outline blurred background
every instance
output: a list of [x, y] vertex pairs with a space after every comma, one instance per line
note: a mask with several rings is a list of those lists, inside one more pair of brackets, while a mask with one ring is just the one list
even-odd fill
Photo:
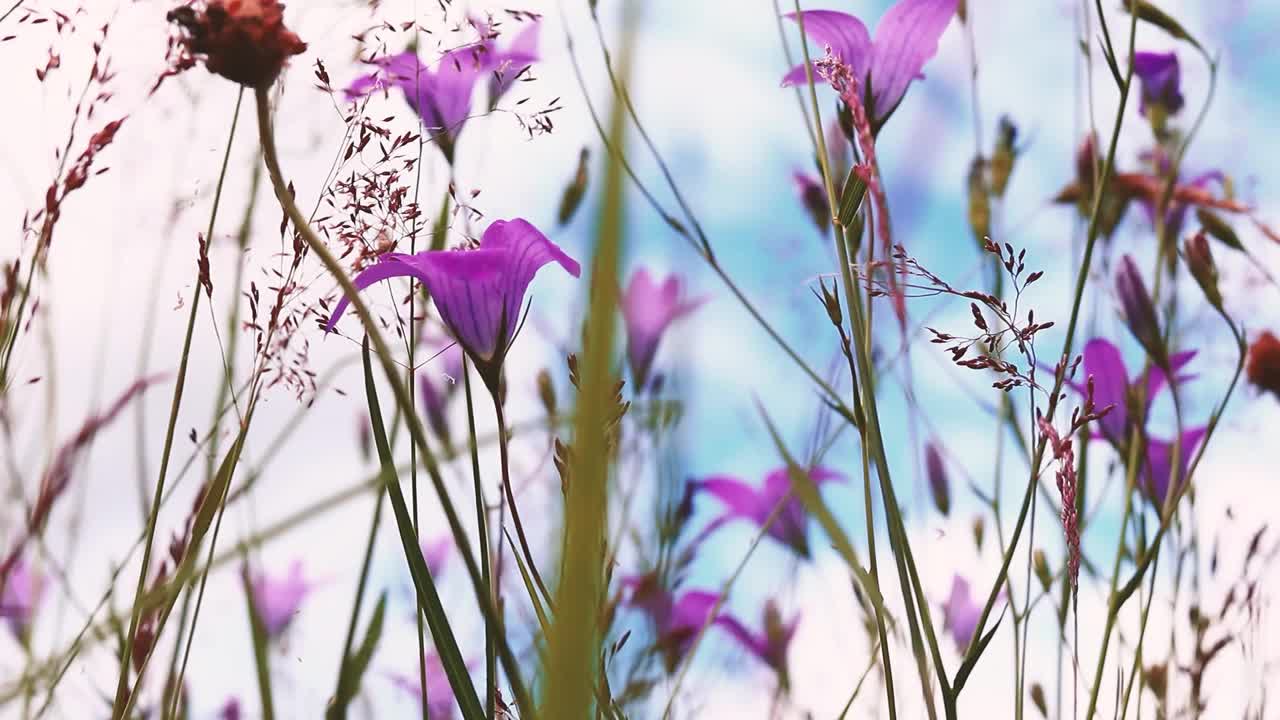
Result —
[[[26, 2], [68, 13], [74, 30], [4, 21], [0, 68], [6, 100], [0, 140], [0, 217], [8, 220], [0, 257], [23, 252], [22, 214], [41, 206], [100, 30], [116, 76], [102, 118], [129, 116], [100, 162], [111, 169], [67, 202], [33, 323], [17, 356], [18, 387], [9, 396], [2, 537], [12, 532], [49, 456], [90, 416], [146, 372], [170, 374], [97, 437], [76, 467], [72, 488], [47, 533], [48, 552], [61, 559], [68, 579], [49, 588], [33, 629], [32, 651], [41, 658], [68, 644], [122, 562], [127, 563], [108, 607], [127, 608], [138, 560], [126, 560], [142, 526], [138, 482], [153, 482], [194, 280], [197, 235], [203, 231], [238, 90], [198, 68], [149, 91], [164, 66], [167, 2]], [[964, 182], [976, 151], [989, 152], [1001, 114], [1017, 124], [1020, 155], [993, 236], [1027, 250], [1027, 266], [1047, 273], [1022, 300], [1059, 326], [1038, 339], [1047, 363], [1060, 346], [1083, 232], [1074, 210], [1050, 200], [1074, 175], [1073, 154], [1093, 122], [1108, 133], [1118, 97], [1097, 51], [1090, 70], [1081, 52], [1086, 2], [968, 0], [969, 27], [953, 20], [932, 60], [876, 143], [898, 243], [958, 288], [984, 288], [988, 270], [967, 223]], [[730, 275], [813, 366], [848, 385], [836, 339], [810, 288], [835, 271], [834, 250], [801, 205], [791, 175], [815, 169], [796, 95], [779, 84], [787, 67], [772, 2], [648, 0], [638, 27], [633, 95], [638, 112]], [[693, 252], [631, 188], [625, 268], [681, 273], [689, 293], [709, 300], [666, 335], [656, 363], [684, 411], [664, 462], [623, 462], [619, 482], [647, 497], [657, 481], [729, 472], [755, 484], [781, 463], [754, 404], [765, 406], [794, 452], [803, 453], [825, 419], [817, 393]], [[985, 589], [999, 567], [998, 550], [972, 542], [973, 517], [986, 512], [970, 484], [990, 490], [997, 396], [988, 378], [954, 368], [919, 328], [966, 329], [969, 309], [946, 298], [910, 302], [907, 348], [896, 331], [877, 338], [883, 357], [898, 357], [882, 380], [882, 407], [900, 494], [936, 617], [957, 571]], [[540, 13], [540, 60], [502, 103], [559, 104], [552, 133], [529, 136], [508, 112], [472, 119], [461, 137], [452, 182], [485, 217], [466, 228], [473, 237], [493, 218], [526, 217], [580, 261], [590, 255], [596, 193], [604, 156], [565, 44], [571, 35], [596, 111], [606, 115], [612, 97], [585, 2], [525, 0], [518, 9]], [[268, 392], [241, 473], [260, 473], [249, 499], [228, 510], [220, 549], [256, 534], [368, 478], [376, 467], [359, 446], [364, 406], [356, 343], [306, 324], [307, 366], [329, 381], [300, 399], [285, 386]], [[1221, 168], [1261, 219], [1276, 221], [1280, 57], [1271, 39], [1280, 7], [1263, 1], [1163, 2], [1221, 61], [1215, 100], [1184, 164], [1189, 172]], [[345, 131], [342, 98], [316, 89], [313, 62], [322, 61], [336, 89], [363, 73], [354, 35], [378, 36], [395, 53], [413, 36], [396, 28], [413, 19], [442, 36], [466, 14], [460, 0], [444, 16], [436, 1], [367, 3], [293, 0], [285, 18], [310, 47], [283, 75], [276, 119], [282, 161], [304, 209], [315, 205]], [[278, 712], [285, 717], [317, 717], [331, 692], [372, 500], [368, 493], [312, 513], [251, 554], [255, 566], [280, 575], [298, 558], [314, 586], [273, 659]], [[792, 716], [835, 717], [866, 662], [869, 649], [843, 565], [822, 540], [811, 562], [766, 543], [752, 558], [728, 606], [753, 622], [767, 597], [802, 617], [791, 653]], [[1243, 387], [1198, 472], [1197, 513], [1224, 563], [1238, 562], [1253, 532], [1275, 514], [1280, 405]], [[221, 372], [228, 303], [243, 302], [232, 282], [258, 145], [246, 101], [211, 249], [214, 307], [200, 313], [175, 453], [177, 464], [195, 452], [187, 432], [209, 426]], [[243, 600], [234, 561], [211, 577], [188, 675], [195, 718], [209, 718], [232, 695], [252, 706], [256, 690]], [[530, 320], [508, 367], [510, 416], [517, 423], [540, 413], [535, 376], [546, 367], [569, 403], [562, 348], [574, 347], [585, 286], [558, 272], [544, 272], [533, 285]], [[385, 523], [375, 557], [374, 585], [390, 589], [389, 627], [366, 684], [370, 717], [412, 717], [418, 706], [390, 680], [417, 668], [413, 599], [394, 528]], [[691, 670], [683, 712], [690, 717], [765, 717], [774, 692], [770, 671], [714, 634]], [[1082, 336], [1111, 338], [1136, 369], [1142, 353], [1118, 318], [1109, 278], [1113, 253], [1153, 257], [1151, 223], [1134, 207], [1106, 249], [1086, 301]], [[1179, 347], [1198, 350], [1186, 413], [1203, 419], [1228, 383], [1235, 358], [1230, 335], [1211, 312], [1192, 312], [1177, 331]], [[515, 473], [536, 545], [551, 557], [558, 539], [559, 487], [543, 433], [514, 439]], [[1252, 331], [1280, 326], [1275, 292], [1246, 261], [1219, 253], [1228, 308]], [[97, 717], [114, 681], [115, 658], [103, 647], [82, 655], [61, 687], [54, 717]], [[1271, 671], [1233, 649], [1210, 671], [1216, 717], [1236, 717]], [[282, 217], [265, 183], [259, 188], [244, 278], [270, 288]], [[1011, 693], [1011, 634], [1003, 627], [961, 702], [966, 717]], [[742, 557], [754, 530], [740, 523], [710, 539], [686, 584], [715, 589]], [[1143, 25], [1138, 50], [1179, 50], [1189, 121], [1208, 91], [1205, 63], [1186, 47]], [[946, 518], [931, 510], [920, 453], [926, 440], [942, 446], [953, 483], [953, 508]], [[1091, 670], [1107, 588], [1086, 576], [1080, 589], [1080, 657]], [[584, 147], [591, 151], [589, 189], [580, 214], [561, 228], [554, 215]], [[851, 537], [865, 537], [857, 482], [834, 486], [825, 496]], [[1085, 537], [1085, 551], [1112, 552], [1119, 514], [1094, 483], [1102, 507]], [[161, 516], [160, 528], [176, 527], [190, 507], [204, 464], [199, 456]], [[1135, 168], [1151, 133], [1132, 105], [1116, 160]], [[629, 150], [637, 175], [672, 207], [657, 165], [632, 132]], [[450, 178], [435, 152], [422, 166], [423, 208], [430, 214]], [[399, 96], [373, 97], [367, 112], [411, 131], [416, 121]], [[823, 463], [857, 478], [861, 460], [851, 432], [834, 444]], [[888, 2], [834, 0], [803, 5], [856, 13], [872, 28]], [[1247, 222], [1240, 238], [1262, 262], [1279, 268], [1280, 250]], [[7, 634], [0, 638], [0, 678], [16, 677], [26, 663], [23, 649]], [[1005, 524], [1011, 522], [1026, 466], [1007, 452]], [[1061, 558], [1060, 525], [1042, 507], [1033, 541]], [[456, 557], [445, 571], [445, 606], [471, 602]], [[1174, 619], [1156, 602], [1147, 634], [1162, 648]], [[423, 489], [423, 538], [445, 534], [430, 492]], [[616, 2], [599, 0], [607, 42], [619, 38]], [[470, 496], [464, 462], [446, 474], [461, 503]], [[1030, 642], [1056, 647], [1056, 623], [1034, 624]], [[1032, 659], [1029, 677], [1053, 692], [1057, 675]], [[1097, 442], [1089, 458], [1104, 475], [1117, 459]], [[1263, 632], [1258, 657], [1276, 658], [1277, 634]], [[695, 528], [715, 516], [709, 499], [695, 507]], [[619, 628], [644, 628], [641, 614], [624, 611]], [[1172, 428], [1170, 410], [1158, 404], [1153, 427]], [[1019, 588], [1026, 573], [1021, 552], [1010, 573]], [[835, 95], [822, 88], [823, 117], [831, 118]], [[40, 80], [52, 47], [61, 66]], [[314, 272], [316, 298], [335, 286]], [[1128, 25], [1109, 2], [1113, 32]], [[477, 12], [507, 7], [478, 1], [465, 8]], [[465, 427], [465, 410], [454, 404], [454, 428]], [[277, 451], [271, 442], [298, 421]], [[793, 53], [799, 33], [785, 25]], [[1275, 577], [1259, 592], [1274, 597]], [[419, 40], [426, 59], [435, 40]]]

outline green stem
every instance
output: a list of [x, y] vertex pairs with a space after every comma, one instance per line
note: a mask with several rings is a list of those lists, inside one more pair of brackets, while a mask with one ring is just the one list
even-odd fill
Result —
[[[483, 583], [496, 608], [499, 600], [493, 596], [487, 524], [487, 514], [481, 479], [473, 398], [470, 381], [469, 362], [463, 354], [463, 379], [468, 421], [469, 452], [471, 460], [477, 522], [477, 539]], [[485, 617], [486, 718], [494, 718], [497, 695], [497, 679], [494, 634], [499, 630]], [[506, 437], [505, 427], [499, 430], [500, 437]]]

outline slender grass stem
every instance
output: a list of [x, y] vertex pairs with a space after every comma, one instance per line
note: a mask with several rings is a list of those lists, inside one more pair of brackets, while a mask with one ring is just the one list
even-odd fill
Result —
[[[471, 388], [469, 362], [463, 354], [463, 379], [468, 421], [468, 446], [472, 469], [477, 525], [477, 542], [483, 582], [494, 606], [498, 608], [498, 598], [493, 594], [490, 562], [487, 512], [481, 479], [473, 397]], [[494, 717], [497, 695], [497, 676], [494, 634], [502, 630], [485, 617], [485, 641], [486, 717]], [[499, 438], [506, 438], [506, 427], [499, 427]]]

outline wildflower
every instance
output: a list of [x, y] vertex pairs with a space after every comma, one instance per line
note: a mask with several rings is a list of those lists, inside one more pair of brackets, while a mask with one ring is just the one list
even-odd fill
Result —
[[312, 585], [303, 578], [301, 561], [296, 560], [292, 563], [288, 576], [280, 579], [273, 578], [261, 573], [254, 577], [251, 586], [254, 604], [259, 619], [268, 638], [278, 638], [289, 625], [297, 613], [306, 594], [312, 589]]
[[807, 172], [796, 170], [793, 174], [793, 180], [797, 193], [802, 205], [820, 232], [825, 233], [830, 225], [832, 215], [825, 189], [820, 179]]
[[982, 607], [975, 603], [972, 597], [969, 582], [956, 573], [953, 580], [948, 600], [943, 604], [944, 618], [944, 630], [952, 635], [959, 652], [964, 653], [971, 641], [982, 612]]
[[[1140, 378], [1130, 379], [1119, 349], [1107, 340], [1096, 337], [1085, 344], [1083, 355], [1084, 375], [1094, 380], [1094, 402], [1098, 408], [1114, 407], [1097, 421], [1101, 430], [1093, 433], [1092, 437], [1106, 439], [1125, 457], [1134, 424], [1143, 429], [1153, 401], [1168, 384], [1168, 375], [1160, 367], [1152, 366], [1147, 372], [1145, 382]], [[1145, 488], [1158, 502], [1162, 502], [1169, 489], [1172, 470], [1172, 442], [1148, 436], [1144, 471], [1139, 475]], [[1194, 427], [1183, 432], [1178, 476], [1181, 482], [1185, 481], [1191, 453], [1205, 434], [1205, 427]], [[1168, 363], [1178, 382], [1187, 382], [1196, 376], [1176, 374], [1196, 356], [1196, 350], [1172, 354]], [[1087, 393], [1086, 386], [1069, 380], [1070, 387], [1083, 394]], [[1137, 402], [1140, 392], [1143, 399], [1140, 407]]]
[[450, 554], [454, 548], [452, 537], [446, 534], [439, 537], [432, 541], [422, 541], [421, 548], [425, 563], [432, 577], [438, 577], [442, 572]]
[[[494, 221], [485, 232], [477, 248], [421, 252], [416, 254], [388, 253], [353, 280], [358, 290], [388, 278], [407, 276], [415, 277], [426, 286], [442, 319], [477, 368], [492, 393], [497, 391], [499, 370], [517, 330], [520, 311], [528, 285], [542, 266], [554, 260], [575, 277], [580, 276], [580, 265], [523, 218], [509, 221]], [[337, 304], [326, 326], [330, 332], [350, 302], [345, 296]]]
[[1157, 320], [1155, 307], [1136, 264], [1130, 255], [1125, 254], [1120, 261], [1120, 266], [1116, 274], [1116, 293], [1121, 305], [1122, 315], [1128, 328], [1147, 352], [1155, 364], [1163, 368], [1168, 366], [1167, 353]]
[[1270, 391], [1280, 399], [1280, 340], [1272, 332], [1264, 331], [1255, 340], [1249, 348], [1246, 375], [1250, 383], [1265, 391]]
[[736, 618], [726, 613], [716, 618], [715, 622], [724, 628], [749, 652], [758, 658], [776, 673], [783, 690], [789, 687], [789, 678], [787, 662], [788, 649], [798, 627], [799, 615], [794, 616], [789, 622], [784, 622], [774, 600], [769, 600], [765, 606], [763, 614], [763, 631], [758, 633], [747, 628]]
[[24, 559], [18, 558], [3, 581], [3, 593], [0, 597], [0, 618], [6, 622], [14, 636], [24, 645], [28, 642], [30, 630], [35, 610], [43, 593], [43, 578], [39, 573], [30, 567]]
[[925, 445], [925, 457], [926, 475], [935, 505], [939, 512], [945, 516], [949, 514], [950, 506], [950, 483], [942, 457], [935, 443], [930, 442]]
[[[803, 12], [804, 31], [814, 40], [830, 47], [833, 55], [851, 68], [855, 78], [864, 88], [869, 113], [877, 130], [898, 106], [912, 80], [919, 76], [925, 63], [936, 54], [938, 41], [957, 9], [958, 0], [900, 0], [880, 19], [873, 42], [863, 22], [851, 15], [831, 10], [813, 10]], [[806, 69], [802, 64], [784, 75], [783, 86], [789, 86], [806, 83]], [[788, 13], [786, 17], [796, 21], [796, 13]]]
[[690, 649], [699, 632], [712, 621], [712, 612], [719, 598], [716, 592], [694, 590], [686, 591], [676, 599], [672, 593], [661, 586], [655, 572], [626, 578], [622, 582], [623, 587], [630, 589], [628, 604], [644, 612], [655, 625], [657, 647], [662, 653], [668, 672], [673, 672]]
[[[1064, 439], [1047, 418], [1040, 416], [1038, 421], [1042, 434], [1048, 441], [1054, 458], [1058, 463], [1056, 478], [1061, 500], [1061, 519], [1068, 551], [1067, 570], [1073, 588], [1077, 587], [1080, 558], [1080, 536], [1077, 501], [1078, 478], [1076, 472], [1073, 442], [1070, 432]], [[1045, 570], [1041, 578], [1047, 589], [1048, 583], [1044, 578], [1048, 577], [1047, 563], [1044, 563]], [[1038, 558], [1043, 563], [1043, 554]], [[1096, 380], [1094, 391], [1096, 396]]]
[[[787, 467], [769, 472], [761, 489], [755, 489], [734, 476], [720, 475], [710, 476], [698, 482], [698, 489], [708, 491], [725, 505], [725, 512], [702, 532], [704, 537], [724, 524], [736, 519], [744, 519], [762, 528], [778, 506], [783, 504], [766, 534], [807, 559], [810, 554], [807, 538], [807, 513], [799, 498], [790, 494], [791, 482]], [[822, 467], [817, 467], [809, 471], [809, 477], [817, 486], [826, 481], [843, 480], [841, 473]]]
[[1142, 115], [1149, 117], [1157, 131], [1162, 133], [1166, 116], [1175, 114], [1184, 106], [1184, 100], [1180, 88], [1180, 69], [1176, 54], [1171, 51], [1166, 53], [1148, 52], [1136, 52], [1133, 58], [1133, 70], [1140, 80], [1141, 88], [1139, 99], [1139, 109]]
[[1189, 271], [1202, 290], [1210, 304], [1217, 308], [1222, 309], [1223, 299], [1218, 281], [1219, 275], [1209, 244], [1205, 229], [1201, 230], [1183, 242], [1184, 258]]
[[[456, 701], [441, 659], [435, 653], [430, 652], [424, 655], [426, 682], [425, 696], [427, 703], [425, 715], [435, 720], [450, 720], [455, 717]], [[397, 673], [391, 674], [390, 679], [396, 687], [413, 696], [421, 703], [424, 696], [420, 674], [416, 669], [411, 675]]]
[[345, 91], [346, 100], [354, 101], [376, 90], [392, 88], [400, 90], [413, 111], [418, 114], [431, 139], [438, 144], [447, 160], [452, 163], [457, 138], [470, 114], [474, 87], [483, 76], [491, 76], [490, 103], [494, 104], [510, 87], [521, 73], [539, 58], [537, 47], [537, 24], [532, 24], [514, 38], [510, 46], [500, 51], [495, 45], [496, 34], [488, 24], [473, 19], [473, 24], [482, 35], [481, 41], [444, 53], [434, 71], [425, 65], [412, 50], [366, 61], [378, 69], [354, 80]]
[[197, 59], [202, 59], [208, 70], [247, 87], [258, 88], [270, 85], [279, 75], [288, 57], [303, 53], [308, 46], [283, 24], [283, 5], [277, 0], [194, 0], [169, 12], [166, 20], [179, 26], [180, 32], [175, 45], [171, 45], [177, 52], [176, 68], [171, 73], [191, 68]]
[[419, 391], [428, 423], [438, 438], [448, 446], [450, 440], [446, 411], [448, 402], [458, 390], [463, 371], [462, 352], [450, 339], [440, 339], [436, 344], [440, 347], [427, 369], [419, 375]]
[[239, 700], [235, 697], [229, 697], [219, 711], [218, 720], [241, 720], [242, 714]]
[[682, 278], [677, 275], [668, 276], [660, 285], [655, 284], [647, 269], [639, 268], [633, 273], [622, 298], [621, 305], [627, 332], [627, 354], [636, 388], [643, 388], [662, 337], [671, 323], [695, 310], [704, 302], [706, 298], [690, 299], [684, 298]]

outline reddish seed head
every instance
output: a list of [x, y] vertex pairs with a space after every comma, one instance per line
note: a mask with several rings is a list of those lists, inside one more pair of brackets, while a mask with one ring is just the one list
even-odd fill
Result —
[[1271, 392], [1280, 398], [1280, 339], [1268, 331], [1258, 336], [1249, 349], [1246, 371], [1248, 380], [1262, 390]]
[[308, 46], [283, 24], [283, 5], [277, 0], [207, 0], [203, 2], [195, 1], [171, 10], [166, 18], [182, 28], [178, 43], [181, 54], [177, 66], [184, 69], [194, 64], [194, 58], [202, 58], [209, 71], [254, 89], [270, 85], [280, 73], [288, 57], [302, 53]]

